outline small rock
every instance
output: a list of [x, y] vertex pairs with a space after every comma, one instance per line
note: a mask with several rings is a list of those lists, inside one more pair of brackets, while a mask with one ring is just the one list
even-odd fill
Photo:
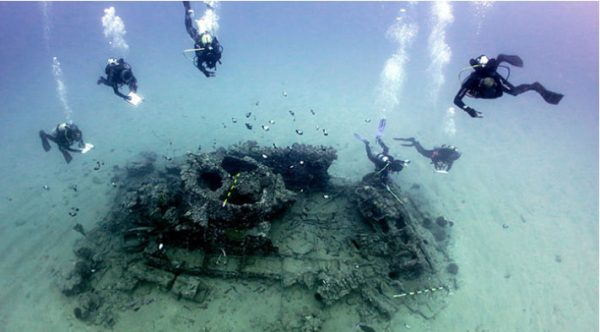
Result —
[[447, 267], [447, 269], [446, 269], [448, 273], [455, 275], [458, 273], [459, 269], [458, 265], [454, 263], [450, 263]]
[[562, 261], [562, 257], [559, 255], [557, 255], [555, 256], [555, 260], [557, 263], [561, 263]]

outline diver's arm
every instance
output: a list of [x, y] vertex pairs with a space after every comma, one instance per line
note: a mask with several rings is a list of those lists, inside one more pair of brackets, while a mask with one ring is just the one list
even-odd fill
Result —
[[186, 30], [191, 38], [192, 38], [195, 42], [198, 36], [197, 30], [193, 27], [192, 20], [192, 14], [190, 11], [191, 9], [188, 1], [184, 1], [184, 7], [186, 8], [185, 17], [185, 24]]
[[221, 59], [223, 48], [217, 39], [217, 37], [215, 36], [212, 43], [213, 49], [218, 58], [217, 62], [220, 64], [222, 64], [220, 59]]
[[467, 83], [468, 83], [470, 79], [469, 77], [468, 81], [463, 84], [460, 89], [457, 93], [454, 99], [454, 104], [458, 107], [463, 110], [468, 107], [462, 100], [465, 96], [467, 93], [469, 89]]
[[121, 93], [118, 88], [117, 82], [112, 85], [114, 93], [120, 97], [125, 99], [128, 100], [130, 99], [130, 97]]
[[128, 84], [130, 92], [131, 92], [137, 93], [137, 79], [132, 74], [132, 81]]
[[457, 93], [454, 99], [454, 104], [461, 109], [463, 109], [463, 110], [467, 107], [462, 100], [466, 94], [468, 90], [467, 88], [463, 86]]
[[60, 148], [65, 150], [68, 151], [72, 152], [81, 153], [82, 149], [78, 149], [70, 147], [64, 146], [60, 146]]
[[77, 143], [78, 148], [74, 148], [69, 145], [69, 146], [64, 145], [60, 146], [65, 150], [72, 152], [81, 153], [84, 148], [85, 148], [85, 144], [83, 140], [83, 136], [79, 139], [81, 140], [75, 141], [70, 145]]
[[222, 64], [221, 59], [220, 61], [221, 57], [221, 56], [223, 52], [223, 48], [221, 44], [219, 44], [218, 47], [219, 56], [219, 60], [216, 61], [220, 64]]
[[477, 112], [472, 108], [466, 105], [462, 100], [465, 96], [466, 94], [469, 90], [469, 88], [472, 83], [474, 79], [471, 77], [469, 77], [466, 82], [462, 85], [460, 90], [457, 93], [454, 99], [454, 104], [466, 112], [472, 117], [483, 117], [481, 112]]

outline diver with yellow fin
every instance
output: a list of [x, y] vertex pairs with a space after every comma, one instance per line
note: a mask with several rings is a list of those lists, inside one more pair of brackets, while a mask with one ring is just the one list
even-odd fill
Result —
[[483, 116], [481, 112], [476, 111], [472, 108], [464, 104], [462, 100], [466, 95], [473, 98], [490, 99], [495, 99], [500, 97], [505, 93], [515, 96], [530, 90], [538, 92], [546, 102], [555, 105], [559, 103], [563, 96], [562, 94], [553, 92], [548, 90], [541, 84], [537, 82], [515, 86], [497, 72], [498, 68], [503, 61], [517, 67], [523, 67], [523, 61], [519, 56], [499, 54], [495, 59], [482, 55], [474, 59], [469, 59], [470, 66], [474, 71], [463, 81], [460, 89], [454, 99], [454, 104], [474, 118], [482, 118]]
[[[211, 32], [207, 30], [200, 32], [193, 26], [192, 19], [194, 12], [191, 8], [189, 1], [182, 1], [185, 9], [185, 26], [188, 33], [194, 42], [194, 49], [185, 50], [184, 52], [195, 52], [194, 65], [207, 77], [214, 77], [217, 63], [221, 64], [221, 57], [223, 49], [218, 40]], [[212, 11], [213, 9], [211, 6], [207, 5], [207, 10]]]
[[[115, 94], [136, 106], [142, 102], [142, 98], [137, 95], [137, 80], [133, 73], [130, 65], [122, 58], [118, 59], [114, 58], [109, 58], [105, 70], [106, 78], [100, 77], [97, 82], [98, 85], [103, 84], [112, 87]], [[124, 85], [127, 85], [129, 89], [129, 95], [122, 94], [118, 89]]]
[[[84, 143], [82, 136], [82, 133], [78, 126], [72, 123], [61, 123], [49, 134], [40, 129], [39, 133], [44, 150], [48, 152], [51, 148], [49, 140], [56, 143], [66, 162], [70, 164], [72, 157], [68, 152], [86, 153], [94, 147], [92, 144]], [[79, 148], [76, 149], [71, 147], [76, 142]]]

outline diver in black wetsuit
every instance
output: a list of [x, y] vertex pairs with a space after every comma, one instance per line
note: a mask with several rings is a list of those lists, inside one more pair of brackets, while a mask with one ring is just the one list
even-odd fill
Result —
[[354, 135], [365, 144], [365, 146], [368, 158], [375, 166], [376, 174], [380, 175], [380, 178], [384, 183], [387, 182], [389, 172], [400, 172], [406, 165], [411, 162], [408, 160], [398, 160], [393, 157], [389, 154], [389, 148], [385, 145], [380, 136], [377, 136], [376, 139], [377, 143], [383, 148], [383, 152], [374, 156], [371, 150], [369, 141], [356, 134]]
[[[42, 130], [39, 131], [39, 135], [41, 139], [44, 150], [47, 152], [51, 149], [50, 143], [47, 141], [49, 140], [56, 143], [66, 162], [70, 164], [72, 157], [69, 152], [74, 152], [81, 153], [85, 145], [82, 137], [82, 133], [76, 124], [62, 123], [55, 128], [51, 134], [47, 134]], [[79, 149], [75, 149], [70, 147], [77, 142]]]
[[515, 87], [496, 71], [501, 62], [506, 62], [514, 66], [519, 67], [523, 67], [523, 62], [519, 56], [499, 54], [496, 59], [482, 55], [475, 59], [470, 59], [469, 63], [474, 70], [462, 84], [460, 89], [454, 99], [454, 104], [466, 112], [472, 117], [483, 117], [482, 113], [474, 110], [472, 107], [466, 106], [462, 100], [467, 95], [475, 98], [490, 99], [494, 99], [502, 96], [504, 92], [516, 96], [527, 91], [533, 90], [539, 93], [547, 103], [554, 104], [558, 104], [564, 95], [547, 90], [538, 81], [531, 84], [522, 84]]
[[393, 138], [396, 140], [410, 142], [409, 144], [401, 144], [404, 146], [414, 146], [418, 152], [426, 158], [431, 159], [431, 163], [434, 165], [434, 169], [438, 172], [446, 173], [450, 170], [454, 161], [460, 158], [461, 153], [457, 151], [456, 147], [452, 146], [445, 145], [445, 144], [440, 147], [435, 147], [431, 150], [424, 149], [418, 141], [415, 138], [411, 137], [409, 138]]
[[137, 80], [132, 72], [131, 66], [125, 62], [123, 58], [118, 59], [114, 58], [108, 58], [107, 65], [105, 68], [106, 78], [102, 77], [102, 76], [98, 79], [97, 84], [104, 84], [113, 88], [114, 93], [128, 101], [132, 98], [129, 96], [121, 93], [119, 89], [122, 85], [126, 85], [129, 87], [129, 91], [135, 93], [137, 92]]
[[190, 6], [189, 1], [183, 1], [183, 4], [186, 11], [185, 14], [185, 25], [188, 33], [194, 42], [195, 57], [194, 62], [195, 66], [207, 77], [214, 77], [217, 63], [221, 64], [221, 57], [223, 49], [216, 36], [214, 36], [208, 31], [204, 31], [200, 33], [192, 26], [192, 18], [194, 13]]

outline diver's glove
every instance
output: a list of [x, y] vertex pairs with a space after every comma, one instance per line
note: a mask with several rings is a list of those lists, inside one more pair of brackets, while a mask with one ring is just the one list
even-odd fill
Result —
[[476, 118], [483, 118], [483, 114], [480, 112], [479, 112], [468, 106], [466, 106], [463, 110], [467, 112], [471, 117]]

